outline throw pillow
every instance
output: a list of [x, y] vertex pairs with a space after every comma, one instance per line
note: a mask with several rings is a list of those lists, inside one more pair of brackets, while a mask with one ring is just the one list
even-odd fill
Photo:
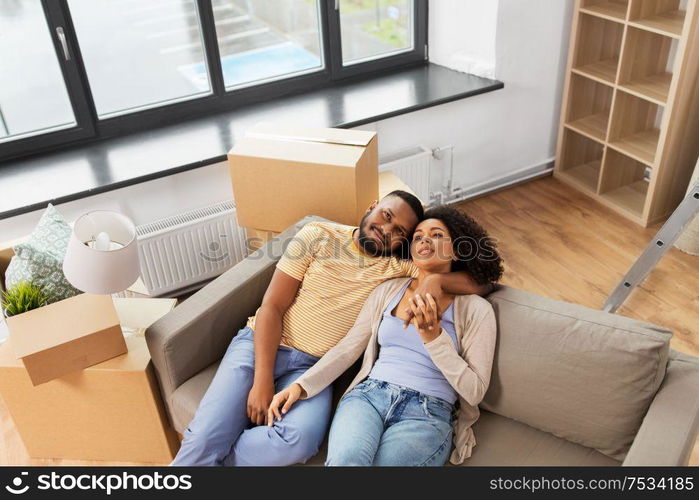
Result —
[[68, 282], [63, 272], [62, 266], [72, 229], [55, 208], [50, 204], [42, 215], [38, 224], [26, 241], [12, 247], [15, 253], [6, 271], [5, 280], [8, 289], [21, 281], [29, 281], [43, 287], [49, 297], [49, 302], [56, 302], [83, 293]]

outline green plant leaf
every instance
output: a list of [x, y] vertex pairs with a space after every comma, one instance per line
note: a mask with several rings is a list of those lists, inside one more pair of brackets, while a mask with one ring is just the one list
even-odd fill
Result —
[[33, 283], [26, 281], [21, 281], [4, 292], [2, 291], [1, 302], [7, 317], [18, 315], [28, 311], [42, 307], [49, 303], [49, 297], [42, 287]]

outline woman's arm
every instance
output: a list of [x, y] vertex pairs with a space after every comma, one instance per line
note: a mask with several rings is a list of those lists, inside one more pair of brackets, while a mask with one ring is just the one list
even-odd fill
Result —
[[304, 390], [303, 399], [313, 397], [327, 387], [354, 363], [366, 349], [372, 332], [371, 327], [377, 300], [375, 289], [363, 306], [353, 326], [343, 338], [333, 347], [323, 355], [319, 361], [294, 382]]
[[371, 294], [363, 306], [353, 326], [344, 337], [332, 348], [312, 367], [287, 388], [281, 391], [275, 395], [269, 407], [267, 424], [271, 425], [274, 417], [280, 419], [279, 406], [284, 405], [282, 413], [286, 413], [296, 400], [313, 397], [327, 387], [354, 363], [365, 351], [372, 333], [372, 321], [380, 302], [383, 287], [379, 285]]
[[[424, 344], [431, 358], [457, 393], [471, 405], [476, 406], [480, 403], [488, 389], [494, 355], [496, 339], [496, 325], [495, 316], [491, 305], [485, 300], [471, 297], [469, 306], [467, 326], [462, 336], [475, 339], [466, 351], [459, 355], [449, 334], [442, 328], [440, 334]], [[423, 337], [430, 334], [426, 329]]]

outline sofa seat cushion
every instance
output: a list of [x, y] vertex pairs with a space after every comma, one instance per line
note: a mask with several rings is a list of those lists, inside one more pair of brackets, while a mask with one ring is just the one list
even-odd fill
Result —
[[473, 427], [477, 445], [473, 449], [472, 456], [464, 462], [462, 466], [619, 466], [620, 462], [609, 457], [593, 449], [571, 442], [512, 419], [481, 409], [481, 415]]
[[481, 407], [494, 413], [505, 416], [565, 439], [599, 451], [622, 462], [665, 375], [671, 332], [665, 328], [578, 305], [553, 300], [507, 287], [501, 287], [487, 298], [494, 308], [498, 325], [498, 337], [490, 385]]
[[189, 379], [174, 391], [171, 397], [170, 403], [173, 420], [173, 425], [176, 431], [183, 434], [193, 417], [199, 404], [210, 384], [218, 368], [219, 362], [216, 362]]
[[[619, 465], [619, 462], [592, 449], [570, 442], [511, 419], [482, 410], [481, 415], [474, 427], [477, 443], [472, 456], [462, 465], [466, 466], [485, 465]], [[170, 402], [175, 428], [179, 433], [183, 434], [194, 414], [218, 367], [218, 363], [214, 363], [181, 385], [174, 393]], [[327, 453], [327, 437], [319, 453], [309, 460], [306, 465], [322, 466]]]
[[[619, 466], [621, 463], [595, 450], [557, 437], [506, 417], [481, 410], [480, 418], [473, 427], [477, 442], [470, 457], [461, 466]], [[323, 466], [327, 453], [327, 437], [318, 453], [304, 464], [308, 466]]]

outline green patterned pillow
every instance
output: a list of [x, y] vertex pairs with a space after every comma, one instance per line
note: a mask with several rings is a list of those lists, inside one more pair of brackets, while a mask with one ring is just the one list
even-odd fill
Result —
[[49, 297], [49, 302], [56, 302], [83, 293], [68, 282], [63, 273], [62, 266], [72, 229], [50, 203], [42, 216], [37, 226], [27, 240], [13, 247], [15, 253], [7, 269], [5, 276], [6, 285], [8, 289], [21, 281], [29, 281], [43, 287]]

